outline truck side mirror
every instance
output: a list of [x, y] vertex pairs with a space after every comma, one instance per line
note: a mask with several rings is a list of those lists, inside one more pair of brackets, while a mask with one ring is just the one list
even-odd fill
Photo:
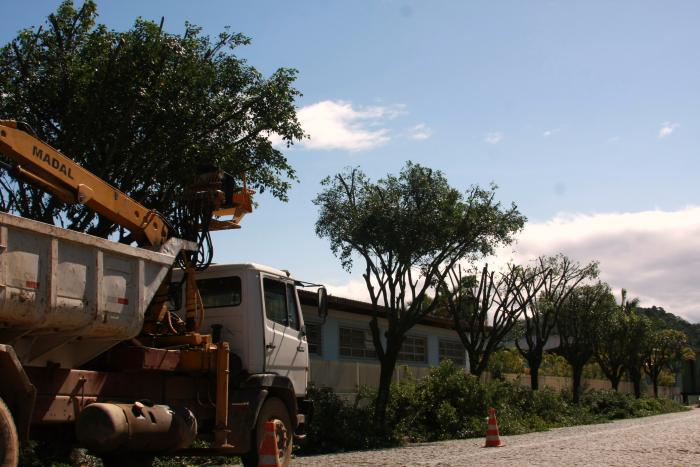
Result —
[[318, 292], [318, 314], [322, 319], [325, 324], [328, 313], [328, 298], [327, 291], [325, 287], [319, 287]]

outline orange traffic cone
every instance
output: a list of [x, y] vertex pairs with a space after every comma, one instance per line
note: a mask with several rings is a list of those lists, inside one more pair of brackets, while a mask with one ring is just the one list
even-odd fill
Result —
[[259, 460], [258, 465], [260, 467], [280, 467], [279, 453], [277, 443], [275, 421], [269, 421], [265, 422], [263, 439], [259, 451], [258, 456]]
[[496, 408], [489, 408], [488, 427], [487, 425], [486, 439], [484, 447], [500, 447], [506, 444], [500, 440], [498, 426], [496, 418]]

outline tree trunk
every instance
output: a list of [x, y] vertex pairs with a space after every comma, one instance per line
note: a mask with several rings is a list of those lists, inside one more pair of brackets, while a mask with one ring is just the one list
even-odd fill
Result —
[[386, 412], [390, 394], [390, 389], [397, 360], [398, 352], [392, 352], [389, 349], [380, 363], [380, 374], [379, 385], [377, 394], [377, 398], [375, 402], [374, 425], [376, 428], [383, 431], [386, 427]]
[[621, 380], [622, 376], [622, 371], [617, 371], [616, 369], [608, 368], [599, 362], [601, 361], [598, 360], [599, 365], [605, 376], [611, 383], [612, 390], [619, 391], [619, 384]]
[[611, 383], [612, 389], [615, 391], [619, 391], [619, 385], [621, 377], [619, 376], [610, 376], [609, 379]]
[[472, 353], [468, 352], [469, 364], [469, 370], [471, 374], [479, 378], [481, 374], [484, 371], [486, 366], [483, 362], [480, 353], [477, 353], [472, 356]]
[[541, 362], [540, 360], [528, 362], [530, 368], [531, 390], [539, 390], [539, 379], [538, 381], [539, 373], [539, 369]]
[[573, 382], [572, 387], [573, 402], [578, 404], [580, 400], [581, 384], [583, 368], [583, 365], [572, 365], [573, 376], [572, 378]]
[[641, 398], [641, 371], [632, 369], [628, 369], [628, 373], [633, 384], [635, 398]]
[[658, 398], [658, 375], [656, 378], [652, 378], [653, 390], [654, 398]]

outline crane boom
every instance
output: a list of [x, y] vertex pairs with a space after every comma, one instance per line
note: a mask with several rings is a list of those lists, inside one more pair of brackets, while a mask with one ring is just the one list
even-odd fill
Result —
[[68, 204], [80, 203], [131, 231], [138, 242], [158, 246], [164, 243], [170, 235], [167, 223], [156, 211], [148, 209], [111, 185], [82, 167], [68, 157], [44, 142], [19, 128], [16, 121], [0, 121], [0, 153], [12, 159], [18, 164], [15, 170], [20, 175], [48, 190]]
[[[94, 174], [79, 165], [67, 156], [23, 129], [18, 122], [11, 120], [0, 120], [0, 154], [10, 158], [17, 164], [13, 169], [16, 174], [52, 193], [64, 202], [71, 204], [81, 203], [132, 232], [138, 243], [158, 247], [174, 234], [170, 229], [168, 222], [155, 210], [149, 209]], [[239, 228], [239, 224], [243, 216], [252, 211], [251, 191], [244, 187], [241, 191], [229, 194], [230, 199], [225, 199], [224, 192], [217, 190], [216, 206], [212, 216], [232, 215], [232, 220], [212, 219], [212, 230]]]

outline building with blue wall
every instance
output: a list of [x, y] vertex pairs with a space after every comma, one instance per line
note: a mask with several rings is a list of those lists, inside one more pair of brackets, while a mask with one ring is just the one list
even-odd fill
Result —
[[[366, 302], [333, 296], [328, 296], [329, 312], [324, 323], [316, 314], [317, 297], [315, 293], [300, 290], [300, 298], [305, 322], [311, 360], [310, 380], [320, 386], [332, 387], [337, 393], [354, 393], [359, 385], [377, 386], [379, 376], [379, 365], [374, 348], [369, 325], [372, 313], [372, 305]], [[400, 379], [409, 374], [415, 377], [424, 376], [432, 366], [436, 366], [442, 359], [450, 359], [460, 366], [468, 369], [467, 354], [449, 318], [427, 317], [408, 332], [399, 357], [395, 378]], [[380, 328], [386, 328], [386, 320], [380, 317], [379, 322]]]

